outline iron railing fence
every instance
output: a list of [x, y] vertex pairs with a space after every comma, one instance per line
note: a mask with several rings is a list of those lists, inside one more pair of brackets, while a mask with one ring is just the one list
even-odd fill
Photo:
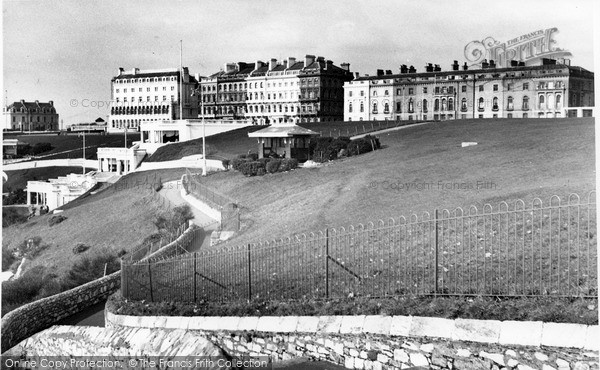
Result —
[[219, 229], [222, 231], [231, 231], [236, 232], [240, 230], [241, 226], [241, 220], [240, 222], [241, 212], [240, 207], [238, 202], [232, 198], [218, 192], [205, 185], [198, 180], [198, 174], [192, 174], [189, 169], [186, 169], [186, 174], [183, 176], [182, 181], [185, 191], [205, 203], [212, 208], [220, 210], [221, 217]]
[[368, 224], [304, 234], [280, 240], [204, 251], [167, 260], [149, 261], [125, 267], [125, 273], [139, 283], [137, 288], [127, 292], [126, 298], [138, 300], [171, 301], [230, 301], [242, 299], [279, 300], [341, 298], [362, 296], [379, 297], [403, 295], [474, 295], [521, 296], [597, 297], [597, 242], [594, 191], [582, 201], [575, 193], [563, 200], [553, 195], [546, 206], [537, 198], [527, 207], [524, 201], [518, 199], [512, 207], [503, 201], [495, 209], [487, 204], [480, 209], [474, 206], [467, 209], [444, 210]]

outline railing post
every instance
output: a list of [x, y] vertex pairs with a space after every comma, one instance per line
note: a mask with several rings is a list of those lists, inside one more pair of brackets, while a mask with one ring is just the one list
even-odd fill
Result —
[[[121, 278], [121, 294], [123, 298], [128, 298], [127, 275], [126, 267], [126, 263], [123, 257], [120, 262]], [[122, 256], [125, 257], [127, 256]]]
[[326, 229], [325, 236], [326, 236], [325, 253], [325, 293], [327, 300], [329, 297], [329, 240], [328, 229]]
[[193, 293], [194, 298], [194, 302], [197, 302], [197, 253], [194, 253], [193, 264], [194, 262], [193, 288], [194, 292]]
[[439, 253], [438, 230], [438, 209], [435, 209], [434, 215], [435, 231], [435, 240], [434, 244], [435, 248], [434, 263], [434, 277], [435, 281], [434, 288], [434, 295], [437, 296], [438, 292], [438, 272], [439, 268], [438, 263]]
[[152, 263], [148, 262], [148, 273], [149, 281], [150, 297], [150, 301], [153, 302], [154, 302], [153, 295], [152, 278], [151, 273], [151, 264]]
[[248, 301], [250, 302], [252, 298], [252, 294], [251, 277], [251, 248], [250, 244], [247, 244], [247, 252], [248, 272], [248, 281], [247, 285]]

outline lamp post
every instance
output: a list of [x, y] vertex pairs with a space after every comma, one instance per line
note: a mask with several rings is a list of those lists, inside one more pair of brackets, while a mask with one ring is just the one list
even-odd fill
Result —
[[200, 100], [201, 108], [200, 108], [203, 132], [202, 137], [202, 144], [203, 166], [203, 171], [202, 176], [207, 176], [207, 172], [206, 151], [206, 145], [205, 140], [206, 136], [205, 129], [205, 121], [204, 112], [203, 97], [201, 92], [201, 88], [199, 85], [197, 88], [193, 89], [191, 96], [198, 95], [198, 96]]

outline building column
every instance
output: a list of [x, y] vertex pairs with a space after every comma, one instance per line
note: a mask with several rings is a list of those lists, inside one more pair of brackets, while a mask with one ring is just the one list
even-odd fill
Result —
[[30, 206], [31, 204], [31, 193], [27, 188], [27, 205]]
[[259, 159], [264, 157], [264, 144], [261, 139], [259, 139], [258, 150], [258, 157]]

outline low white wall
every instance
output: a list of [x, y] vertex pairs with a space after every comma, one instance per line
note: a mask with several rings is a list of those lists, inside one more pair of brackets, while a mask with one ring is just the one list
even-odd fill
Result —
[[211, 218], [217, 221], [217, 222], [221, 222], [221, 211], [210, 207], [195, 197], [191, 194], [187, 194], [185, 189], [182, 186], [181, 191], [181, 195], [184, 200], [193, 207], [199, 210]]
[[98, 170], [98, 161], [94, 160], [85, 160], [85, 163], [83, 159], [52, 159], [54, 160], [49, 160], [31, 161], [15, 163], [7, 164], [2, 166], [4, 171], [18, 170], [25, 169], [44, 167], [60, 166], [61, 167], [81, 167], [85, 164], [85, 167], [91, 169]]
[[[178, 160], [158, 162], [145, 162], [141, 163], [139, 167], [134, 171], [136, 172], [154, 170], [158, 169], [179, 168], [185, 167], [188, 168], [203, 168], [203, 163], [202, 159], [196, 158], [192, 158], [188, 159], [184, 157], [184, 158]], [[224, 170], [223, 163], [219, 160], [207, 159], [207, 166], [209, 170], [213, 169], [220, 170]]]

